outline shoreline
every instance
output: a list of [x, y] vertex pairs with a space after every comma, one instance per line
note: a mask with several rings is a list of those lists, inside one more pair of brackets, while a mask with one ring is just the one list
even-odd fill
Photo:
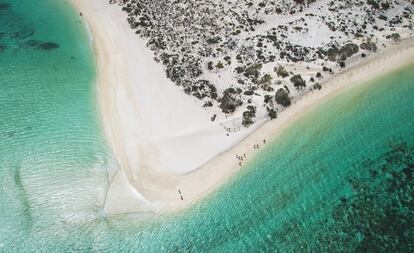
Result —
[[[372, 56], [366, 61], [331, 77], [330, 79], [322, 83], [322, 89], [318, 90], [310, 91], [295, 101], [292, 105], [281, 112], [276, 119], [267, 122], [253, 133], [233, 148], [213, 159], [206, 165], [196, 171], [197, 175], [193, 175], [191, 179], [199, 179], [203, 178], [203, 180], [214, 172], [220, 170], [226, 170], [227, 172], [215, 177], [219, 179], [203, 191], [199, 191], [199, 195], [191, 195], [191, 203], [178, 205], [170, 211], [175, 211], [183, 209], [202, 199], [228, 181], [232, 175], [236, 173], [257, 156], [260, 151], [253, 148], [255, 144], [263, 145], [263, 140], [266, 140], [267, 145], [274, 141], [294, 122], [316, 108], [321, 104], [343, 92], [379, 78], [414, 63], [414, 41], [410, 40], [394, 46], [382, 53]], [[247, 157], [240, 168], [236, 155], [246, 154]], [[182, 189], [186, 183], [189, 187], [197, 187], [194, 183], [186, 181], [182, 186]], [[388, 60], [388, 66], [381, 65]], [[361, 74], [357, 79], [357, 74]], [[409, 48], [406, 47], [409, 43]]]
[[[390, 46], [382, 52], [372, 55], [362, 63], [349, 67], [344, 71], [331, 77], [326, 81], [322, 83], [322, 90], [310, 91], [296, 100], [291, 106], [280, 113], [277, 119], [267, 122], [256, 130], [252, 130], [234, 141], [234, 145], [221, 151], [194, 170], [179, 173], [160, 169], [154, 166], [155, 160], [164, 158], [153, 154], [159, 152], [157, 145], [165, 145], [164, 141], [151, 142], [141, 136], [151, 135], [151, 125], [144, 127], [140, 125], [143, 121], [136, 120], [126, 121], [132, 115], [145, 118], [144, 108], [137, 102], [131, 87], [132, 83], [130, 70], [115, 67], [130, 63], [128, 55], [114, 40], [110, 29], [101, 24], [116, 22], [109, 18], [105, 8], [113, 8], [115, 12], [120, 13], [119, 7], [105, 3], [96, 3], [96, 7], [88, 0], [69, 0], [82, 13], [87, 22], [93, 37], [94, 54], [97, 65], [97, 85], [99, 106], [105, 135], [122, 168], [121, 170], [115, 173], [109, 187], [105, 208], [108, 214], [114, 214], [134, 212], [148, 212], [161, 213], [178, 211], [186, 208], [215, 190], [224, 183], [254, 157], [257, 150], [252, 147], [256, 144], [262, 145], [263, 138], [269, 143], [276, 138], [297, 119], [328, 99], [343, 91], [372, 79], [391, 72], [412, 62], [414, 55], [413, 40], [406, 41], [394, 46]], [[149, 145], [150, 149], [137, 153], [133, 153], [143, 148], [134, 146], [133, 142], [125, 143], [126, 139], [142, 139], [143, 146]], [[198, 130], [189, 134], [197, 137], [214, 130], [194, 128]], [[189, 146], [191, 152], [191, 143], [188, 139], [180, 138], [175, 145]], [[240, 168], [236, 155], [245, 153], [247, 157]], [[136, 36], [132, 43], [141, 47], [146, 44]], [[148, 50], [135, 53], [145, 53], [148, 61]], [[119, 100], [127, 100], [133, 104], [124, 103]], [[160, 66], [154, 74], [160, 74]], [[116, 109], [120, 107], [124, 108], [125, 112]], [[137, 157], [139, 153], [147, 159]], [[119, 90], [121, 86], [124, 90], [124, 94]], [[121, 18], [113, 15], [112, 19]], [[129, 107], [138, 108], [134, 111]], [[142, 94], [138, 99], [144, 99]], [[183, 201], [178, 191], [182, 193]], [[156, 66], [151, 63], [148, 67]], [[226, 138], [223, 134], [220, 138]], [[183, 157], [188, 156], [185, 152]]]

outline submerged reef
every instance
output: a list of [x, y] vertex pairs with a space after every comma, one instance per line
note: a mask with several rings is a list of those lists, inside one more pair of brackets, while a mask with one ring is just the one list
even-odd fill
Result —
[[8, 24], [0, 27], [0, 53], [12, 52], [13, 53], [17, 52], [21, 50], [37, 50], [48, 51], [59, 48], [59, 44], [54, 42], [50, 42], [34, 39], [35, 35], [35, 30], [24, 18], [17, 15], [13, 10], [12, 5], [5, 3], [0, 3], [0, 23]]
[[47, 51], [55, 49], [59, 47], [59, 44], [52, 42], [44, 42], [36, 40], [28, 40], [24, 42], [23, 46], [24, 48], [28, 48]]
[[391, 144], [391, 150], [376, 160], [368, 160], [359, 167], [362, 172], [362, 176], [351, 176], [349, 181], [353, 194], [349, 196], [342, 196], [332, 212], [332, 216], [321, 233], [317, 234], [317, 241], [321, 249], [332, 250], [350, 250], [356, 252], [414, 252], [414, 246], [414, 147], [404, 143]]
[[6, 10], [10, 8], [12, 6], [10, 4], [6, 3], [4, 3], [0, 2], [0, 10]]
[[285, 223], [282, 229], [278, 231], [275, 237], [279, 243], [287, 244], [290, 249], [297, 251], [307, 249], [313, 252], [414, 252], [414, 146], [403, 143], [392, 143], [388, 152], [373, 160], [369, 159], [359, 164], [354, 171], [358, 171], [358, 175], [350, 175], [348, 180], [349, 194], [345, 194], [337, 199], [332, 208], [328, 204], [324, 207], [332, 210], [317, 222], [306, 227], [298, 220], [292, 220]]

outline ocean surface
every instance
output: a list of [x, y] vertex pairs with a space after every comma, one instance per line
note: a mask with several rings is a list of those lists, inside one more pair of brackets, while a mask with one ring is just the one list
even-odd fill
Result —
[[89, 35], [77, 12], [62, 0], [0, 0], [0, 252], [391, 252], [414, 252], [414, 202], [413, 198], [414, 148], [414, 65], [355, 87], [328, 100], [295, 122], [280, 136], [270, 143], [238, 174], [206, 199], [183, 213], [162, 217], [145, 214], [134, 214], [106, 217], [102, 208], [106, 193], [108, 178], [117, 167], [103, 137], [96, 100], [95, 69]]

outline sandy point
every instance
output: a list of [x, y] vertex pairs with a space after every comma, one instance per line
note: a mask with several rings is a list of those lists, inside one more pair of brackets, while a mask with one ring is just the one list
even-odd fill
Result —
[[200, 103], [189, 96], [167, 79], [162, 66], [154, 61], [152, 52], [147, 48], [145, 41], [137, 36], [129, 26], [119, 6], [112, 5], [105, 1], [83, 0], [69, 0], [81, 13], [91, 31], [98, 72], [97, 79], [98, 99], [104, 131], [109, 144], [118, 160], [120, 169], [112, 175], [105, 204], [105, 210], [109, 215], [134, 212], [148, 212], [161, 213], [182, 210], [210, 193], [238, 171], [258, 152], [287, 128], [297, 119], [331, 97], [358, 84], [383, 74], [390, 72], [410, 63], [414, 58], [414, 42], [410, 39], [388, 47], [381, 52], [364, 59], [326, 81], [321, 91], [311, 91], [296, 100], [293, 105], [280, 113], [277, 119], [264, 123], [264, 119], [249, 129], [227, 136], [226, 130], [217, 122], [212, 122]]

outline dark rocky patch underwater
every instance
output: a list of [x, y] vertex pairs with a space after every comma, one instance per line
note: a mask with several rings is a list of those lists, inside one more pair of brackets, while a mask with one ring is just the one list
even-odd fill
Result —
[[414, 146], [403, 143], [390, 143], [390, 150], [376, 159], [368, 159], [360, 163], [356, 168], [362, 172], [359, 176], [349, 175], [348, 185], [351, 190], [351, 194], [344, 195], [337, 200], [330, 214], [319, 222], [313, 236], [314, 243], [303, 239], [307, 238], [305, 230], [299, 222], [287, 222], [282, 230], [275, 236], [295, 246], [298, 251], [305, 248], [312, 249], [316, 252], [414, 252], [414, 182], [413, 178], [414, 170]]
[[60, 45], [58, 43], [33, 39], [35, 35], [35, 28], [31, 25], [26, 22], [24, 18], [19, 16], [14, 12], [11, 4], [7, 3], [0, 3], [0, 23], [7, 24], [0, 27], [0, 54], [8, 51], [15, 52], [21, 50], [39, 50], [48, 51], [59, 48]]

